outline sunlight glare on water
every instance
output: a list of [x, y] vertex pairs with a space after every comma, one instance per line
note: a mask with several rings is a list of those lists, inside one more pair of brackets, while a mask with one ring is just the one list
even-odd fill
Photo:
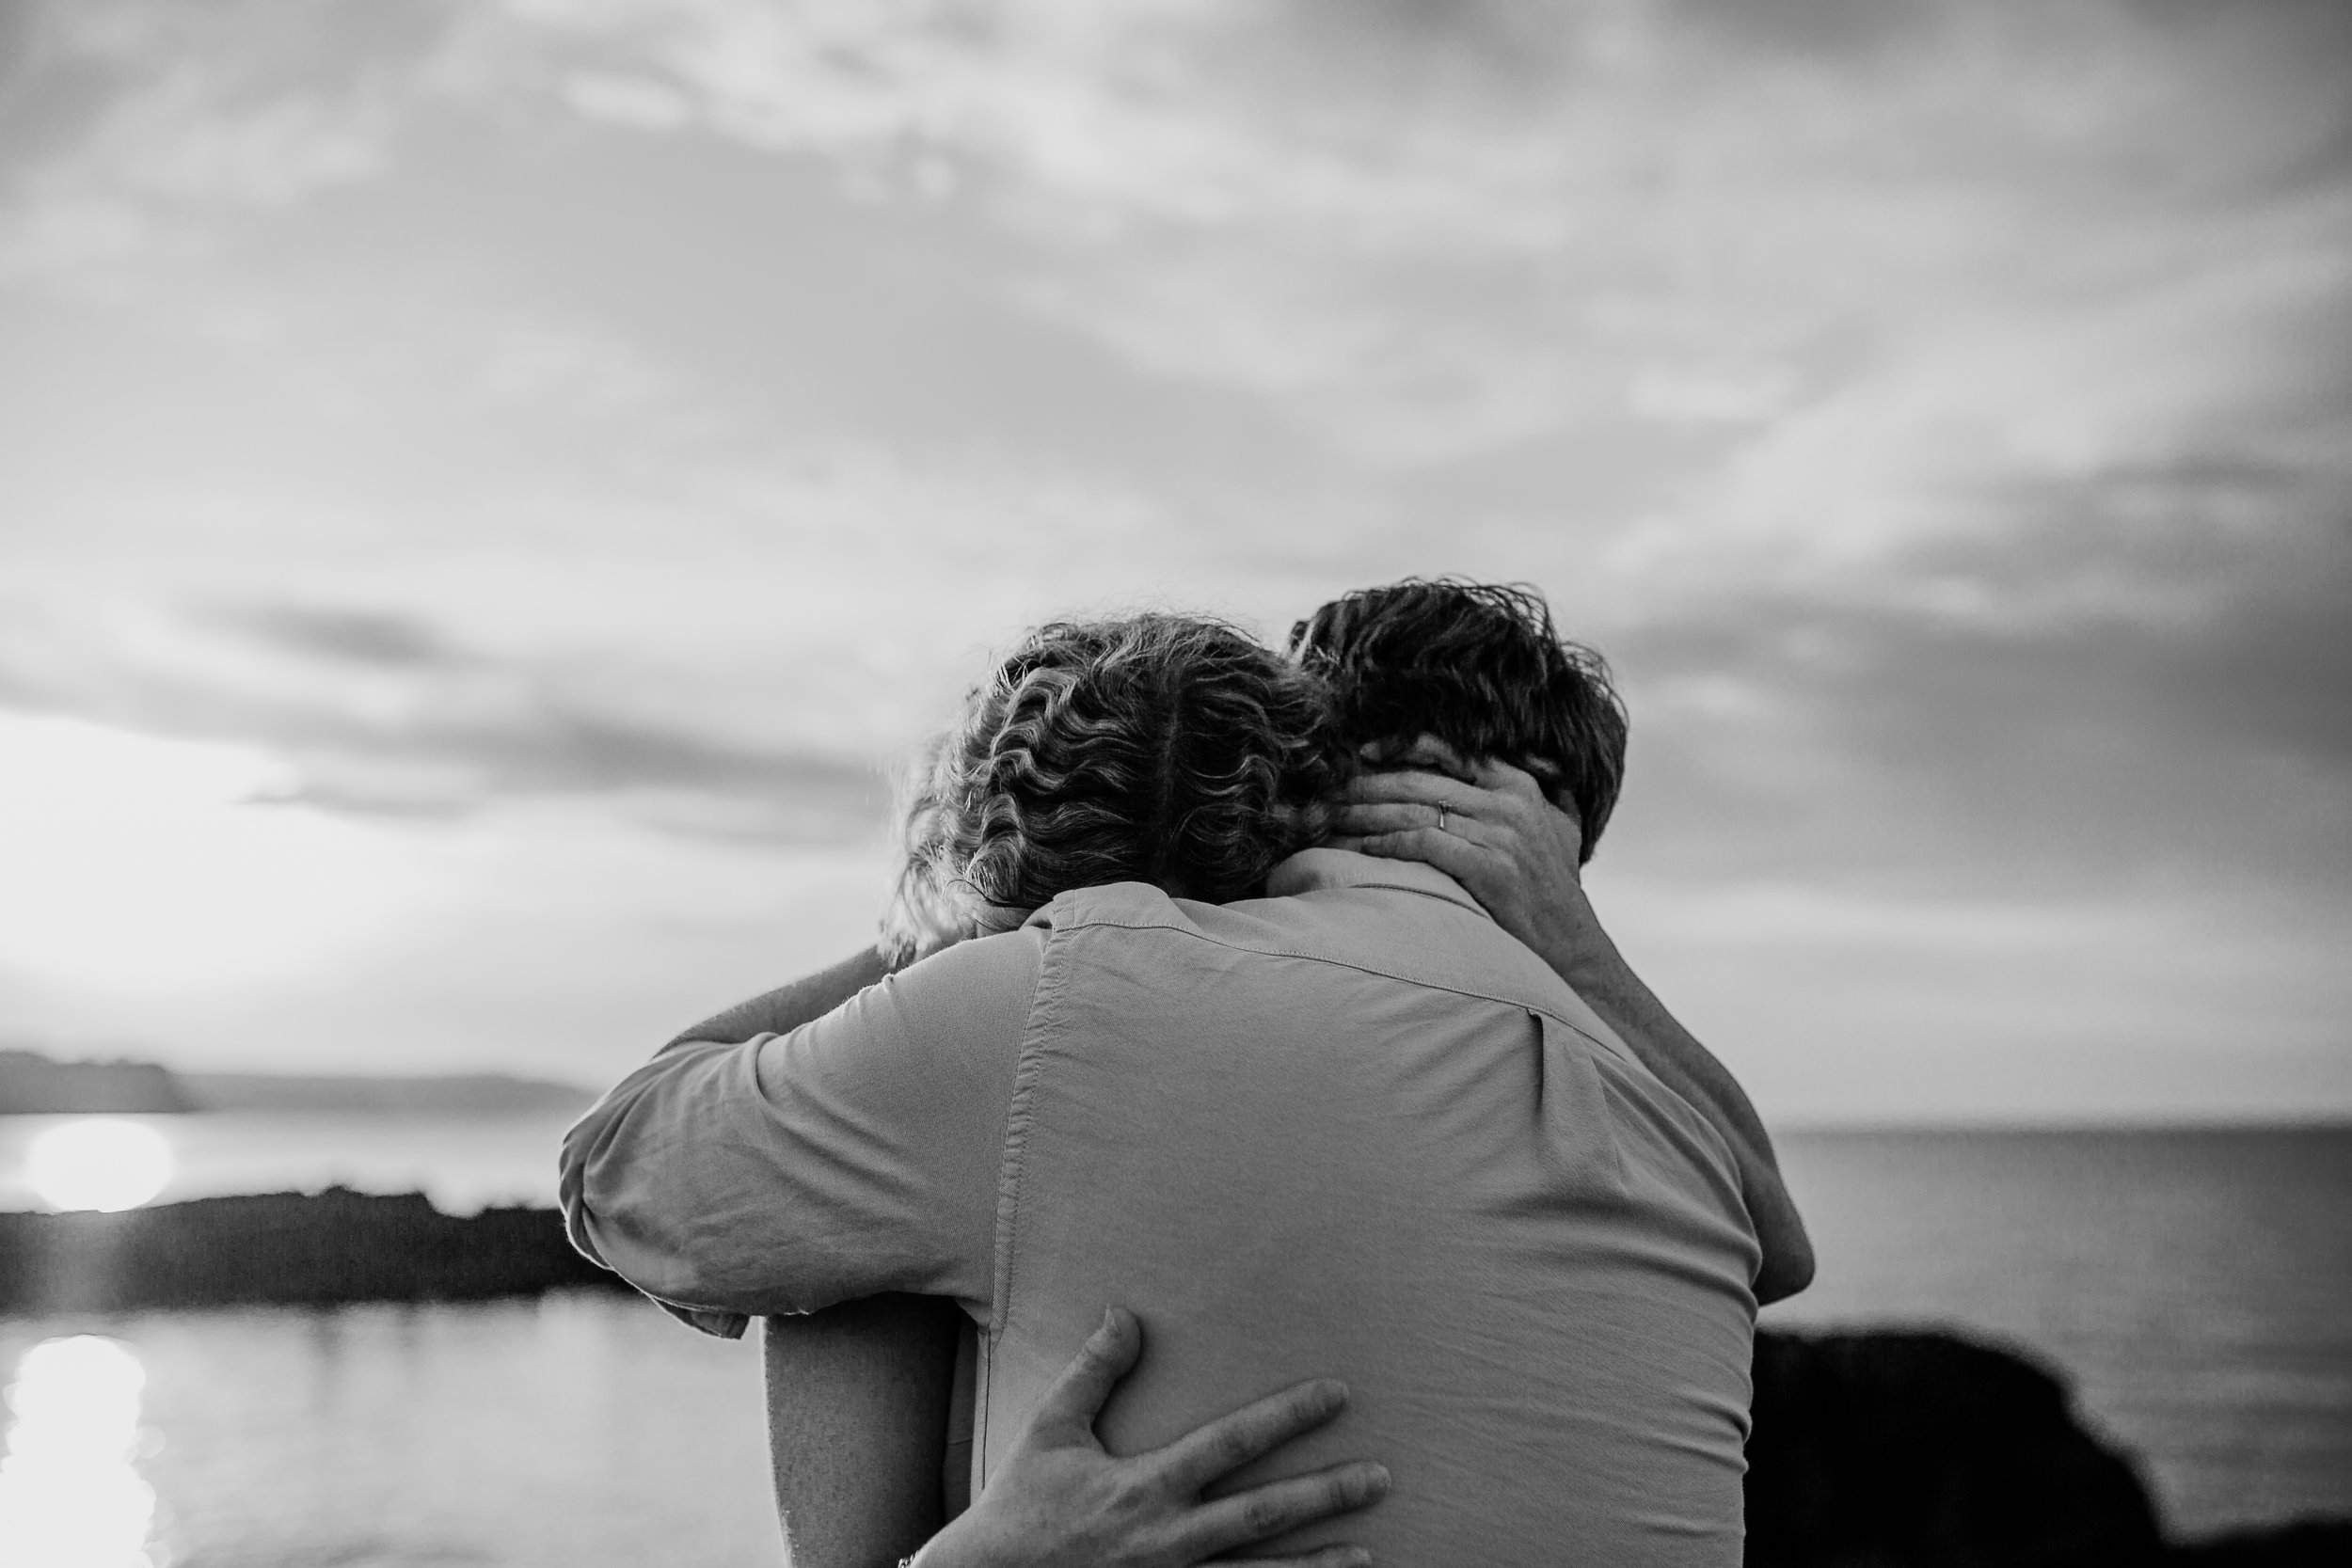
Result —
[[64, 1122], [37, 1135], [26, 1151], [28, 1182], [42, 1201], [55, 1210], [117, 1212], [141, 1207], [155, 1198], [171, 1180], [174, 1163], [170, 1142], [155, 1129], [139, 1122], [107, 1117], [88, 1117]]
[[137, 1471], [144, 1368], [128, 1347], [113, 1339], [85, 1335], [43, 1340], [23, 1354], [6, 1396], [12, 1417], [0, 1466], [0, 1557], [13, 1568], [162, 1568], [157, 1556], [148, 1550], [156, 1496]]

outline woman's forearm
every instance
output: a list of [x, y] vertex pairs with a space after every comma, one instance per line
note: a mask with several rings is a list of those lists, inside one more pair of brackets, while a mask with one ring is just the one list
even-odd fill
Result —
[[883, 1294], [804, 1316], [768, 1318], [764, 1343], [771, 1459], [775, 1497], [795, 1568], [884, 1568], [917, 1550], [944, 1522], [941, 1461], [947, 1443], [961, 1310], [948, 1300]]
[[691, 1041], [739, 1042], [766, 1033], [787, 1033], [830, 1012], [893, 972], [877, 948], [866, 947], [828, 967], [725, 1009], [674, 1037], [662, 1050]]

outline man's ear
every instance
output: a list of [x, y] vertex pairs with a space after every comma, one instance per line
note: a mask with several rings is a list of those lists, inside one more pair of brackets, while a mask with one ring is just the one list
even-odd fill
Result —
[[1568, 783], [1564, 769], [1549, 760], [1538, 757], [1512, 759], [1513, 765], [1533, 776], [1546, 798], [1556, 807], [1572, 815], [1577, 815], [1576, 803], [1569, 794]]

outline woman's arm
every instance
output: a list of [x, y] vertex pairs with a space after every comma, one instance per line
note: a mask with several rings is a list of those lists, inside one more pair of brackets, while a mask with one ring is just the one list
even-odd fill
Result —
[[771, 1467], [776, 1499], [794, 1568], [866, 1568], [896, 1562], [922, 1545], [944, 1523], [941, 1479], [962, 1311], [939, 1298], [886, 1295], [847, 1303], [815, 1314], [766, 1319], [765, 1361]]
[[662, 1047], [662, 1051], [695, 1040], [739, 1043], [764, 1033], [784, 1034], [823, 1016], [893, 972], [877, 948], [868, 947], [817, 972], [733, 1006], [681, 1032]]
[[[819, 1313], [765, 1319], [764, 1354], [771, 1472], [777, 1506], [794, 1568], [855, 1568], [896, 1560], [926, 1541], [944, 1521], [940, 1481], [961, 1312], [951, 1303], [935, 1298], [887, 1295], [841, 1304]], [[739, 1042], [762, 1034], [788, 1032], [830, 1012], [891, 972], [877, 949], [868, 947], [821, 970], [731, 1007], [678, 1034], [662, 1050], [697, 1040]]]
[[[794, 1568], [858, 1568], [894, 1561], [921, 1544], [944, 1522], [940, 1483], [961, 1313], [951, 1303], [934, 1298], [887, 1295], [844, 1303], [818, 1313], [765, 1319], [764, 1354], [771, 1474], [778, 1509]], [[725, 1010], [680, 1032], [661, 1051], [698, 1041], [742, 1042], [763, 1034], [785, 1034], [824, 1016], [892, 971], [872, 947]]]

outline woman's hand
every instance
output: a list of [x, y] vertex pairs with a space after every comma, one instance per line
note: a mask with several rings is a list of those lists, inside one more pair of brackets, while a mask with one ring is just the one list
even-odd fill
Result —
[[[1133, 1367], [1141, 1348], [1141, 1330], [1132, 1315], [1116, 1307], [1041, 1402], [1007, 1459], [968, 1511], [953, 1521], [914, 1558], [915, 1568], [1181, 1568], [1223, 1560], [1222, 1554], [1375, 1502], [1388, 1491], [1389, 1473], [1375, 1463], [1349, 1463], [1204, 1502], [1201, 1490], [1241, 1465], [1332, 1419], [1346, 1402], [1345, 1387], [1330, 1379], [1304, 1383], [1231, 1413], [1156, 1450], [1121, 1460], [1106, 1453], [1091, 1427], [1115, 1385]], [[1372, 1560], [1361, 1548], [1334, 1544], [1300, 1556], [1248, 1560], [1261, 1568], [1360, 1568]]]
[[1365, 770], [1353, 780], [1330, 845], [1378, 856], [1422, 861], [1454, 878], [1511, 934], [1535, 952], [1594, 1008], [1656, 1076], [1707, 1117], [1731, 1148], [1764, 1257], [1754, 1285], [1759, 1304], [1781, 1299], [1807, 1286], [1816, 1267], [1810, 1239], [1780, 1173], [1768, 1133], [1737, 1080], [1669, 1011], [1629, 965], [1598, 922], [1581, 886], [1578, 864], [1582, 834], [1576, 816], [1554, 805], [1534, 774], [1493, 759], [1467, 762], [1437, 739], [1423, 736], [1403, 753], [1367, 758], [1403, 770]]
[[1593, 958], [1600, 931], [1579, 878], [1581, 828], [1577, 816], [1553, 804], [1533, 773], [1491, 758], [1467, 762], [1436, 738], [1424, 736], [1401, 754], [1379, 759], [1405, 770], [1362, 770], [1351, 783], [1330, 845], [1376, 856], [1422, 861], [1453, 877], [1509, 932], [1567, 976]]

